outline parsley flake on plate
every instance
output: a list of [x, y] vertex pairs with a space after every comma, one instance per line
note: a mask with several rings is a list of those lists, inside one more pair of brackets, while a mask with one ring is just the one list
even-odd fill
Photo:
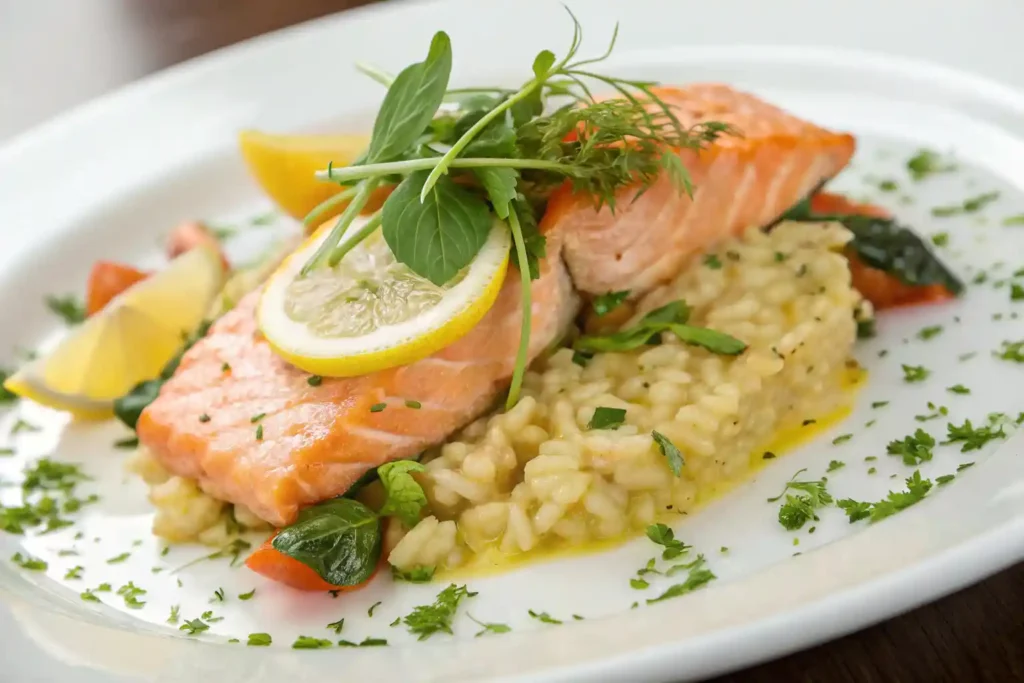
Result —
[[246, 646], [259, 647], [270, 646], [272, 643], [272, 637], [266, 633], [252, 633], [248, 635]]
[[555, 625], [561, 625], [563, 622], [550, 616], [547, 612], [536, 612], [530, 608], [528, 611], [529, 616], [543, 623]]
[[866, 502], [849, 499], [840, 500], [837, 504], [847, 515], [851, 524], [865, 518], [873, 523], [890, 516], [915, 504], [924, 499], [933, 486], [931, 480], [922, 478], [920, 472], [916, 470], [911, 477], [906, 479], [907, 490], [899, 492], [889, 492], [885, 500], [874, 502]]
[[411, 634], [418, 636], [418, 640], [425, 640], [436, 633], [441, 632], [452, 634], [451, 626], [462, 599], [474, 597], [477, 593], [469, 591], [465, 585], [461, 586], [450, 584], [437, 595], [433, 604], [418, 606], [402, 620]]
[[179, 630], [184, 632], [188, 635], [196, 635], [207, 631], [210, 627], [200, 619], [195, 619], [191, 620], [186, 620], [179, 628]]
[[826, 472], [830, 473], [845, 467], [845, 462], [836, 460], [831, 460], [826, 470]]
[[60, 296], [48, 295], [45, 300], [47, 308], [54, 314], [61, 318], [67, 325], [74, 325], [82, 323], [86, 317], [85, 305], [81, 300], [72, 295]]
[[467, 613], [467, 617], [474, 622], [483, 628], [474, 637], [479, 637], [488, 633], [501, 634], [510, 632], [512, 629], [508, 625], [500, 623], [493, 623], [483, 622], [477, 619], [470, 614]]
[[957, 170], [957, 166], [952, 162], [943, 159], [939, 153], [928, 149], [921, 149], [906, 162], [906, 168], [914, 181], [921, 181], [933, 175], [952, 172]]
[[323, 649], [333, 647], [333, 643], [329, 640], [300, 635], [292, 645], [292, 649]]
[[679, 557], [689, 551], [692, 547], [674, 537], [674, 533], [672, 529], [666, 525], [658, 522], [647, 527], [646, 534], [651, 541], [666, 548], [662, 554], [662, 559], [669, 560]]
[[922, 366], [914, 366], [903, 364], [901, 367], [903, 371], [905, 382], [910, 383], [923, 382], [930, 374], [930, 370]]
[[1002, 425], [997, 429], [993, 426], [974, 427], [969, 419], [962, 424], [958, 426], [950, 422], [947, 426], [947, 443], [961, 443], [961, 452], [967, 452], [980, 449], [990, 441], [1007, 437]]
[[922, 340], [929, 340], [942, 333], [944, 327], [940, 325], [933, 325], [922, 328], [917, 334], [917, 337]]
[[615, 429], [624, 424], [626, 416], [626, 411], [625, 409], [600, 406], [595, 409], [594, 413], [587, 426], [587, 430]]
[[933, 437], [922, 429], [918, 428], [913, 435], [909, 435], [900, 440], [893, 440], [887, 445], [887, 454], [901, 456], [904, 464], [912, 466], [921, 464], [923, 462], [930, 461], [933, 457], [933, 449], [937, 442]]

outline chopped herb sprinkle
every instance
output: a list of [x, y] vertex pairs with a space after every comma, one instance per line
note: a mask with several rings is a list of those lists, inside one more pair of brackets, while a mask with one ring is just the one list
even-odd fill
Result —
[[247, 646], [259, 647], [270, 646], [272, 643], [272, 637], [266, 633], [252, 633], [248, 635]]
[[323, 377], [316, 375], [312, 375], [307, 378], [307, 384], [314, 387], [322, 385]]
[[199, 422], [204, 423], [210, 422], [211, 418], [208, 414], [204, 413], [198, 417]]
[[969, 388], [961, 384], [958, 384], [947, 387], [947, 391], [951, 393], [964, 395], [972, 393]]
[[902, 367], [905, 382], [910, 383], [923, 382], [930, 374], [930, 370], [922, 366], [912, 366], [904, 364], [900, 366]]
[[845, 467], [845, 462], [836, 460], [831, 460], [827, 468], [826, 472], [830, 473]]
[[529, 608], [528, 612], [529, 616], [543, 623], [557, 625], [561, 625], [563, 622], [550, 616], [547, 612], [537, 612]]
[[933, 338], [938, 335], [943, 331], [943, 327], [940, 325], [933, 325], [922, 328], [917, 334], [917, 337], [922, 340], [928, 340]]
[[375, 413], [382, 412], [387, 407], [386, 403], [380, 402], [382, 403], [377, 403], [373, 405], [369, 409], [371, 413]]
[[421, 409], [422, 405], [419, 401], [411, 400], [406, 400], [404, 405], [408, 408], [413, 409]]
[[630, 293], [630, 290], [623, 290], [611, 292], [595, 297], [592, 303], [592, 307], [595, 314], [600, 317], [606, 315], [620, 306], [626, 300]]
[[839, 445], [848, 441], [853, 438], [853, 434], [849, 433], [839, 435], [832, 440], [833, 445]]
[[595, 410], [593, 415], [587, 426], [589, 430], [615, 429], [624, 424], [626, 416], [626, 409], [599, 406]]

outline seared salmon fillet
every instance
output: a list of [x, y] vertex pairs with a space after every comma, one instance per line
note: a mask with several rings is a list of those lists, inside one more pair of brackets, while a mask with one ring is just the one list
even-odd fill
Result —
[[[410, 457], [437, 443], [487, 410], [508, 382], [514, 367], [521, 327], [520, 283], [518, 275], [510, 272], [493, 308], [464, 338], [432, 356], [412, 364], [354, 378], [324, 378], [318, 383], [274, 354], [258, 332], [254, 313], [259, 293], [249, 294], [185, 354], [176, 373], [162, 388], [159, 397], [143, 411], [137, 426], [140, 442], [172, 473], [197, 480], [204, 491], [216, 498], [243, 505], [269, 523], [281, 527], [294, 521], [300, 508], [342, 494], [367, 471], [391, 460]], [[549, 243], [549, 258], [544, 262], [540, 278], [533, 282], [531, 359], [557, 340], [577, 311], [577, 300], [555, 244]], [[371, 405], [386, 403], [386, 409], [371, 413]]]
[[724, 135], [701, 151], [686, 149], [677, 151], [691, 175], [694, 189], [692, 198], [679, 190], [664, 173], [646, 192], [633, 202], [634, 187], [619, 190], [614, 212], [607, 206], [595, 212], [593, 198], [573, 193], [567, 185], [554, 192], [541, 226], [545, 233], [557, 232], [564, 241], [564, 255], [576, 288], [591, 295], [630, 289], [633, 298], [674, 276], [689, 256], [749, 227], [767, 225], [847, 165], [855, 149], [854, 137], [819, 128], [755, 97], [719, 84], [699, 84], [680, 88], [663, 87], [654, 90], [671, 107], [684, 127], [715, 120], [732, 125], [742, 136]]

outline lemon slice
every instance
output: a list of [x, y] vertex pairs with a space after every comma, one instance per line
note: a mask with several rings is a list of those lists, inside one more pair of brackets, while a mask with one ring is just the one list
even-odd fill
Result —
[[[351, 250], [337, 267], [318, 269], [303, 277], [299, 272], [331, 230], [331, 224], [325, 224], [282, 264], [266, 284], [257, 311], [259, 328], [275, 352], [300, 369], [319, 375], [340, 377], [360, 375], [413, 362], [427, 356], [456, 341], [476, 325], [493, 304], [505, 278], [511, 239], [507, 228], [496, 220], [486, 241], [474, 260], [452, 282], [440, 287], [412, 272], [407, 266], [396, 261], [379, 230]], [[349, 229], [344, 240], [356, 233], [365, 221], [356, 221]]]
[[224, 273], [218, 254], [210, 248], [200, 246], [175, 259], [166, 269], [134, 285], [114, 299], [101, 311], [73, 330], [51, 352], [22, 368], [5, 382], [5, 388], [25, 398], [87, 418], [105, 417], [111, 413], [113, 402], [141, 381], [157, 377], [165, 365], [180, 349], [184, 338], [199, 325], [222, 284]]

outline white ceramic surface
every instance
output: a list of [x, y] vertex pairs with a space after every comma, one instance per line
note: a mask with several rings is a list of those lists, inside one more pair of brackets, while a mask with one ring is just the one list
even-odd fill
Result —
[[[14, 435], [20, 458], [0, 460], [0, 478], [14, 478], [25, 458], [46, 454], [83, 463], [96, 480], [82, 489], [103, 495], [76, 528], [35, 539], [0, 535], [0, 558], [22, 549], [51, 561], [48, 573], [34, 575], [0, 562], [0, 629], [6, 681], [173, 681], [202, 676], [220, 681], [675, 681], [710, 675], [820, 642], [931, 600], [1024, 558], [1024, 470], [1019, 437], [970, 453], [943, 446], [921, 474], [935, 478], [970, 460], [978, 463], [918, 505], [874, 526], [850, 525], [839, 510], [825, 510], [814, 534], [784, 532], [775, 519], [778, 506], [765, 503], [798, 468], [820, 477], [831, 458], [848, 463], [829, 478], [835, 496], [877, 500], [913, 471], [885, 453], [885, 444], [922, 426], [941, 437], [947, 420], [917, 423], [928, 400], [948, 406], [953, 422], [1024, 410], [1024, 368], [991, 356], [1001, 341], [1024, 339], [1008, 289], [992, 284], [1023, 265], [1024, 229], [999, 226], [1001, 217], [1024, 212], [1024, 95], [987, 77], [1024, 82], [1008, 55], [1024, 60], [1011, 27], [1024, 25], [1024, 7], [1014, 2], [754, 2], [574, 2], [592, 51], [600, 50], [615, 20], [621, 20], [620, 43], [608, 71], [671, 82], [725, 80], [757, 92], [819, 123], [856, 132], [862, 142], [855, 163], [836, 185], [887, 204], [924, 233], [950, 232], [944, 258], [964, 277], [1003, 260], [1002, 269], [954, 304], [882, 316], [879, 337], [855, 349], [870, 377], [849, 419], [759, 472], [754, 480], [674, 527], [678, 535], [705, 553], [718, 580], [693, 595], [632, 611], [629, 604], [657, 594], [632, 590], [627, 581], [654, 552], [645, 538], [601, 554], [537, 564], [497, 576], [464, 579], [480, 595], [467, 602], [452, 637], [417, 643], [389, 622], [432, 597], [443, 585], [412, 586], [383, 580], [351, 597], [299, 596], [222, 562], [169, 571], [202, 553], [194, 548], [175, 549], [165, 558], [147, 531], [150, 520], [142, 486], [123, 475], [112, 442], [125, 434], [116, 424], [68, 425], [61, 415], [27, 404], [0, 416], [0, 435], [20, 417], [43, 426], [42, 432]], [[0, 349], [37, 346], [57, 331], [40, 302], [46, 293], [78, 291], [94, 258], [155, 259], [157, 237], [182, 218], [230, 219], [267, 209], [233, 148], [238, 128], [316, 129], [364, 127], [382, 91], [347, 67], [357, 57], [394, 69], [419, 58], [434, 30], [443, 28], [453, 36], [457, 84], [523, 81], [537, 49], [564, 50], [571, 26], [558, 3], [466, 2], [389, 4], [307, 24], [185, 64], [60, 117], [0, 148]], [[390, 647], [312, 652], [288, 649], [297, 634], [328, 637], [323, 625], [344, 615], [346, 638], [387, 637]], [[962, 170], [917, 184], [908, 181], [903, 163], [922, 144], [955, 154]], [[129, 611], [115, 595], [98, 605], [80, 601], [78, 592], [104, 581], [119, 585], [130, 579], [148, 590], [146, 608]], [[1002, 195], [983, 215], [936, 220], [927, 209], [995, 189]], [[188, 619], [211, 607], [224, 617], [201, 639], [189, 639], [164, 621], [174, 603]], [[466, 610], [482, 620], [508, 622], [514, 633], [477, 639]], [[276, 645], [263, 650], [225, 643], [254, 631], [272, 632]], [[920, 386], [902, 382], [901, 363], [926, 365], [934, 374]], [[541, 624], [526, 615], [528, 607], [568, 620], [561, 627]], [[875, 178], [897, 177], [902, 192], [879, 193]], [[919, 328], [944, 324], [944, 333], [926, 342], [914, 337]], [[259, 249], [269, 230], [233, 246], [241, 252]], [[85, 567], [83, 581], [62, 579], [73, 564]], [[944, 391], [957, 382], [972, 387], [969, 397]], [[230, 597], [224, 604], [208, 604], [218, 586]], [[130, 550], [128, 562], [109, 566], [107, 558]], [[258, 596], [245, 603], [233, 597], [254, 587]], [[74, 545], [81, 555], [60, 558], [56, 551]], [[854, 438], [835, 447], [831, 438], [848, 431]]]

